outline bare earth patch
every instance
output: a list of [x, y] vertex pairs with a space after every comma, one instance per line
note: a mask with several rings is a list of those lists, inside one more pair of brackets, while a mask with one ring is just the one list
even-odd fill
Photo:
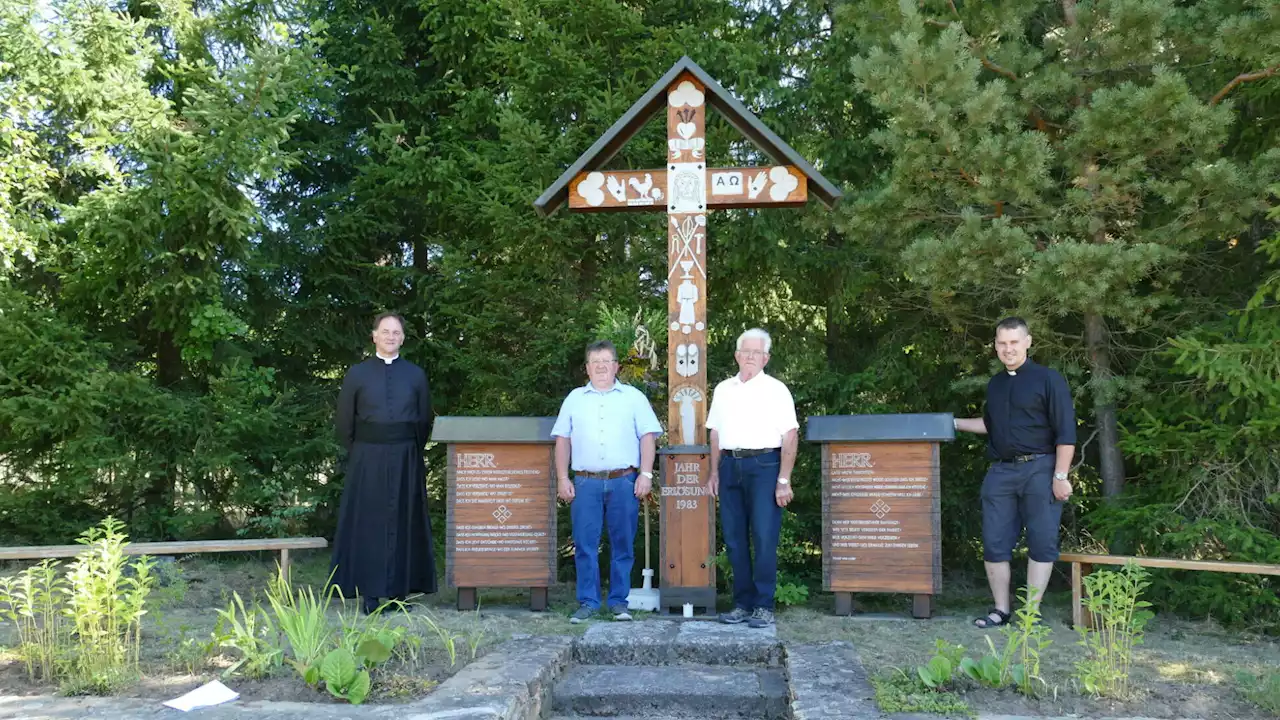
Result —
[[[1158, 616], [1148, 627], [1145, 642], [1134, 650], [1131, 684], [1136, 696], [1127, 703], [1091, 697], [1082, 691], [1074, 679], [1075, 663], [1083, 656], [1076, 632], [1067, 625], [1066, 598], [1059, 594], [1049, 596], [1046, 621], [1052, 629], [1053, 644], [1042, 653], [1042, 674], [1049, 686], [1038, 699], [1027, 698], [1015, 692], [989, 690], [965, 681], [959, 694], [975, 711], [993, 714], [1098, 717], [1140, 716], [1158, 718], [1257, 719], [1274, 717], [1243, 698], [1234, 681], [1236, 671], [1258, 672], [1280, 667], [1280, 642], [1261, 636], [1228, 632], [1209, 622], [1191, 622]], [[987, 652], [986, 634], [1001, 648], [1004, 638], [997, 630], [981, 631], [970, 622], [986, 608], [975, 605], [967, 611], [949, 608], [930, 621], [883, 614], [846, 618], [806, 608], [788, 609], [779, 615], [779, 636], [786, 641], [807, 643], [841, 640], [852, 643], [871, 677], [893, 672], [896, 667], [912, 674], [934, 654], [937, 637], [965, 647], [971, 655]]]

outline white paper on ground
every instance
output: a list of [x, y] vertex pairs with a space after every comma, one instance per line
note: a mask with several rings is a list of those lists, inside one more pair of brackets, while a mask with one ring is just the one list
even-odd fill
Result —
[[196, 708], [217, 705], [237, 699], [239, 694], [227, 687], [219, 681], [214, 680], [179, 697], [165, 702], [163, 704], [181, 711], [186, 712]]

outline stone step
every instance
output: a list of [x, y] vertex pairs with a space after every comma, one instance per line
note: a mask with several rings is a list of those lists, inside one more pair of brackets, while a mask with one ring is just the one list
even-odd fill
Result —
[[731, 625], [702, 621], [646, 620], [642, 622], [623, 623], [617, 622], [593, 624], [575, 644], [574, 662], [591, 665], [657, 665], [682, 664], [781, 667], [784, 653], [774, 626], [761, 629], [748, 628], [745, 624]]
[[572, 714], [558, 714], [551, 716], [550, 720], [689, 720], [688, 716], [661, 714], [663, 715], [622, 715], [596, 716]]
[[631, 665], [577, 665], [570, 667], [555, 688], [553, 696], [553, 711], [563, 715], [580, 715], [594, 718], [635, 716], [648, 718], [665, 716], [703, 720], [785, 720], [790, 717], [788, 690], [783, 671], [779, 669], [694, 665], [641, 666]]

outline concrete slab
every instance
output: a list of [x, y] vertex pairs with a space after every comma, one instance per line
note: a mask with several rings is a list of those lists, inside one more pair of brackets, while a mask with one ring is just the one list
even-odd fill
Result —
[[714, 665], [756, 665], [768, 667], [782, 667], [784, 652], [782, 643], [778, 640], [776, 626], [758, 629], [749, 628], [743, 624], [733, 625], [718, 623], [685, 623], [680, 625], [673, 650], [675, 662], [696, 663]]
[[673, 665], [657, 667], [633, 666], [575, 666], [569, 670], [555, 689], [554, 710], [561, 714], [576, 714], [603, 717], [634, 715], [649, 717], [660, 713], [669, 715], [675, 713], [704, 720], [727, 720], [731, 718], [753, 718], [757, 720], [784, 720], [789, 717], [786, 682], [781, 670], [692, 665]]
[[789, 646], [787, 650], [786, 663], [792, 697], [791, 706], [793, 720], [879, 720], [882, 716], [865, 671], [852, 646], [844, 642], [833, 642], [824, 644]]

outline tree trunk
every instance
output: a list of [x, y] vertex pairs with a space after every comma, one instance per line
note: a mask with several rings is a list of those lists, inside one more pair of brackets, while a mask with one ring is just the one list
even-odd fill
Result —
[[[1117, 498], [1123, 491], [1125, 478], [1124, 461], [1120, 447], [1116, 406], [1113, 400], [1095, 403], [1094, 412], [1099, 444], [1100, 472], [1103, 482], [1103, 496], [1109, 500]], [[1094, 382], [1104, 385], [1112, 376], [1107, 330], [1104, 318], [1094, 312], [1085, 315], [1086, 345]]]

